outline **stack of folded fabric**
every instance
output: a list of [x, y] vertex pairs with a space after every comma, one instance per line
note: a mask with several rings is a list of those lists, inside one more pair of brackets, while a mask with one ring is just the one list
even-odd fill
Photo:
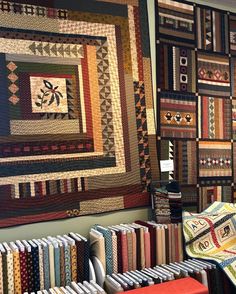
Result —
[[168, 184], [167, 183], [166, 188], [168, 192], [168, 196], [170, 205], [170, 213], [171, 223], [177, 223], [182, 222], [182, 193], [180, 192], [180, 188], [178, 183], [176, 182], [172, 182]]
[[159, 188], [153, 188], [152, 190], [152, 194], [155, 213], [156, 222], [159, 223], [178, 223], [182, 221], [182, 194], [181, 194], [179, 186], [177, 182], [172, 182], [164, 186], [163, 186]]
[[[37, 294], [82, 294], [106, 294], [105, 290], [101, 287], [95, 282], [93, 281], [89, 281], [91, 282], [84, 281], [83, 283], [79, 283], [73, 282], [69, 285], [64, 287], [57, 287], [51, 288], [48, 290], [37, 291]], [[29, 293], [27, 292], [23, 294], [35, 294], [34, 292], [32, 293], [33, 292]]]
[[0, 244], [0, 293], [20, 294], [26, 292], [36, 292], [43, 289], [48, 289], [51, 287], [69, 285], [73, 281], [78, 282], [86, 280], [89, 280], [89, 244], [86, 238], [76, 233], [71, 233], [67, 235], [52, 237], [49, 236], [45, 238], [39, 239], [25, 240]]
[[[105, 280], [104, 287], [108, 294], [113, 294], [125, 291], [139, 288], [170, 281], [172, 280], [185, 278], [189, 277], [193, 278], [198, 281], [205, 286], [209, 290], [203, 293], [216, 294], [234, 294], [233, 289], [229, 282], [216, 266], [216, 265], [209, 262], [197, 260], [188, 260], [178, 263], [179, 262], [172, 263], [165, 265], [156, 266], [152, 268], [146, 268], [142, 270], [131, 271], [121, 274], [117, 274], [107, 275]], [[156, 292], [158, 293], [158, 288], [156, 288]], [[178, 291], [178, 288], [175, 289]]]
[[140, 270], [146, 267], [154, 266], [158, 264], [179, 261], [183, 261], [182, 224], [171, 224], [163, 225], [152, 222], [136, 221], [135, 223], [129, 224], [123, 224], [106, 227], [97, 225], [92, 228], [90, 232], [90, 241], [91, 255], [97, 257], [100, 261], [106, 274], [117, 273], [121, 273], [132, 270]]
[[[172, 283], [174, 289], [175, 289], [176, 293], [182, 293], [178, 287], [181, 284], [181, 289], [183, 289], [183, 284], [186, 282], [190, 287], [186, 293], [232, 294], [235, 293], [235, 288], [233, 288], [226, 276], [219, 270], [215, 264], [206, 261], [202, 261], [195, 259], [190, 259], [180, 262], [176, 262], [168, 264], [137, 270], [128, 271], [124, 273], [113, 273], [110, 275], [106, 275], [104, 283], [102, 285], [92, 280], [89, 282], [85, 281], [81, 283], [72, 282], [68, 285], [63, 287], [54, 287], [47, 290], [37, 291], [37, 294], [76, 294], [74, 293], [85, 294], [114, 294], [126, 291], [133, 290], [131, 293], [135, 293], [134, 290], [138, 290], [145, 287], [145, 290], [141, 293], [159, 293], [159, 288], [159, 287], [152, 287], [153, 291], [148, 291], [147, 287], [157, 285], [155, 284]], [[173, 283], [174, 280], [179, 280], [183, 278], [183, 283], [177, 283]], [[27, 292], [24, 294], [36, 294], [35, 292]], [[168, 286], [164, 287], [161, 286], [160, 288], [168, 290]], [[194, 279], [201, 283], [194, 283], [193, 279]], [[170, 293], [168, 292], [160, 292], [163, 293]]]
[[153, 195], [153, 199], [155, 212], [155, 218], [157, 223], [161, 223], [163, 224], [168, 223], [166, 224], [171, 223], [171, 219], [170, 215], [171, 215], [169, 198], [168, 195], [168, 191], [164, 188], [166, 187], [163, 187], [159, 188], [155, 188], [152, 195]]

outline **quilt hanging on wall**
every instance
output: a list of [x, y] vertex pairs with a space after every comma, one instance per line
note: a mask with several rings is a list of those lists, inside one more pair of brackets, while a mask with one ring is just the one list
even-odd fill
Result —
[[157, 160], [150, 62], [149, 36], [146, 0], [70, 0], [64, 1], [20, 0], [18, 1], [1, 1], [0, 6], [0, 193], [0, 227], [97, 213], [145, 205], [149, 203], [147, 189], [152, 177], [157, 177]]
[[236, 192], [236, 130], [236, 14], [206, 6], [183, 1], [161, 0], [156, 0], [157, 82], [157, 101], [156, 105], [157, 127], [157, 139], [159, 160], [174, 159], [174, 172], [161, 174], [162, 180], [169, 180], [174, 179], [180, 182], [182, 187], [183, 203], [192, 209], [202, 211], [214, 201], [230, 202], [234, 200]]

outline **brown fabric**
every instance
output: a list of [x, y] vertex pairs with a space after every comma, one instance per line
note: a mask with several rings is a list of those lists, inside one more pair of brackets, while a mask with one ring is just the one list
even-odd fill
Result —
[[128, 256], [128, 269], [129, 271], [133, 269], [133, 254], [132, 250], [133, 252], [132, 236], [132, 232], [128, 232], [127, 230], [127, 240]]

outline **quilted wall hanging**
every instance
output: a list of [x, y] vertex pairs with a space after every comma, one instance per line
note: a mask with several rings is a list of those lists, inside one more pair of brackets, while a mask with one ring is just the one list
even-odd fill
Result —
[[174, 159], [174, 172], [161, 174], [163, 180], [176, 179], [182, 184], [183, 203], [192, 209], [202, 211], [214, 201], [222, 201], [229, 202], [234, 201], [235, 196], [236, 164], [236, 91], [235, 83], [236, 71], [236, 15], [229, 12], [205, 6], [183, 1], [161, 0], [156, 0], [156, 30], [157, 52], [157, 135], [159, 159]]
[[126, 0], [40, 1], [36, 0], [22, 1], [0, 1], [0, 111], [0, 227], [78, 216], [147, 205], [149, 201], [147, 188], [152, 178], [157, 178], [158, 171], [152, 90], [148, 22], [146, 0]]

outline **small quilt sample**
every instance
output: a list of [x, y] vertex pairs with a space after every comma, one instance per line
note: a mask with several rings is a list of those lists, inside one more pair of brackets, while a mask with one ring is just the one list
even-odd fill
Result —
[[163, 179], [167, 181], [170, 180], [176, 180], [183, 184], [191, 185], [197, 183], [197, 159], [196, 155], [197, 151], [197, 146], [196, 141], [192, 140], [168, 140], [162, 139], [160, 143], [160, 156], [161, 160], [174, 160], [174, 172], [167, 172], [163, 173]]
[[[233, 163], [233, 167], [234, 171], [236, 168], [236, 142], [234, 142], [233, 145], [233, 155], [234, 159]], [[236, 182], [236, 173], [234, 173], [234, 182]]]
[[233, 133], [232, 135], [234, 140], [236, 140], [236, 99], [233, 99], [232, 102], [232, 133]]
[[204, 179], [211, 178], [223, 178], [232, 177], [232, 146], [231, 142], [211, 141], [200, 141], [199, 144], [199, 177]]
[[198, 205], [198, 191], [196, 185], [186, 185], [182, 184], [181, 187], [182, 199], [182, 203], [185, 208], [185, 210], [190, 211], [195, 211], [195, 210]]
[[150, 47], [146, 0], [111, 1], [107, 0], [75, 1], [41, 1], [30, 0], [28, 1], [4, 1], [0, 7], [0, 64], [1, 72], [0, 79], [1, 109], [0, 124], [0, 227], [79, 216], [148, 205], [149, 201], [148, 188], [152, 178], [157, 178], [156, 132], [154, 121], [154, 110], [152, 93]]
[[209, 186], [201, 186], [199, 189], [199, 200], [200, 210], [202, 211], [211, 205], [214, 201], [225, 202], [231, 202], [232, 188], [229, 184], [227, 187], [227, 184], [222, 185], [222, 184], [217, 185], [217, 181], [214, 186], [210, 180], [209, 182]]
[[236, 14], [204, 5], [178, 0], [155, 0], [156, 12], [156, 69], [157, 75], [156, 79], [157, 91], [155, 114], [156, 114], [158, 160], [170, 159], [174, 161], [174, 171], [159, 173], [159, 179], [164, 181], [173, 180], [179, 181], [183, 198], [183, 205], [192, 211], [202, 211], [214, 201], [235, 201], [233, 195], [236, 186], [236, 74]]
[[230, 96], [231, 92], [230, 85], [230, 75], [229, 58], [224, 56], [202, 53], [198, 53], [197, 59], [198, 61], [198, 92], [201, 94], [211, 95]]
[[196, 138], [196, 95], [188, 95], [166, 92], [161, 92], [160, 97], [161, 126], [161, 137], [186, 138]]
[[194, 23], [194, 10], [193, 6], [185, 3], [181, 3], [177, 1], [163, 0], [158, 0], [158, 11], [159, 35], [160, 41], [166, 42], [171, 44], [192, 47], [194, 47], [195, 41], [194, 28], [195, 30]]
[[231, 54], [236, 54], [236, 15], [232, 15], [232, 13], [229, 18], [229, 26], [230, 42], [230, 50]]
[[183, 92], [196, 92], [196, 85], [195, 70], [194, 72], [195, 66], [195, 51], [189, 49], [183, 48], [179, 48], [174, 46], [166, 45], [161, 45], [159, 48], [159, 62], [160, 62], [158, 74], [158, 82], [159, 80], [158, 86], [163, 90], [171, 90]]
[[231, 60], [231, 82], [232, 92], [232, 96], [236, 98], [236, 57], [232, 57]]
[[232, 108], [232, 102], [230, 99], [214, 97], [202, 96], [198, 96], [198, 112], [199, 118], [198, 120], [199, 124], [198, 128], [199, 132], [199, 138], [210, 139], [217, 139], [228, 140], [232, 138], [231, 130], [232, 126], [231, 122]]
[[197, 35], [197, 42], [198, 48], [211, 51], [225, 53], [229, 53], [229, 39], [228, 34], [229, 30], [228, 19], [228, 15], [226, 12], [213, 10], [209, 8], [196, 7]]
[[214, 203], [201, 213], [197, 214], [186, 212], [183, 213], [183, 227], [186, 251], [189, 257], [214, 261], [223, 269], [235, 286], [236, 286], [236, 213], [236, 206], [235, 204], [216, 201]]

